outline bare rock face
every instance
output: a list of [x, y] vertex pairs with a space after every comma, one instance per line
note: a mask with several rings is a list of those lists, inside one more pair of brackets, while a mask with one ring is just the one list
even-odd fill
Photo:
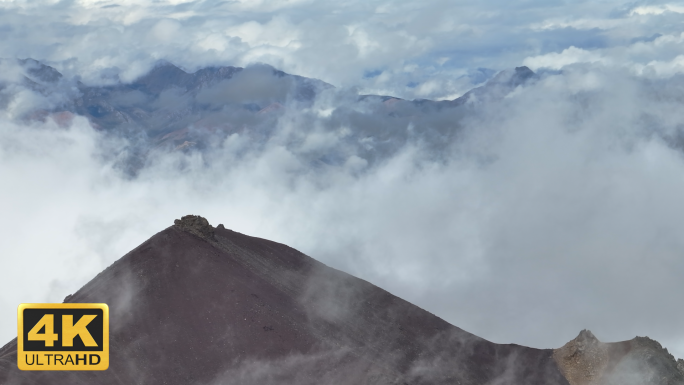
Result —
[[200, 216], [190, 215], [185, 215], [180, 220], [176, 219], [174, 222], [175, 226], [182, 230], [187, 231], [200, 237], [206, 239], [210, 240], [214, 240], [214, 227], [210, 225], [208, 221], [204, 218]]
[[608, 362], [608, 352], [606, 346], [597, 339], [590, 331], [585, 329], [574, 339], [570, 341], [562, 347], [554, 351], [554, 358], [568, 381], [572, 385], [585, 385], [592, 384], [603, 372]]
[[652, 384], [675, 385], [684, 385], [684, 360], [675, 361], [674, 357], [656, 341], [646, 337], [636, 337], [632, 340], [613, 343], [601, 343], [589, 330], [583, 330], [578, 336], [562, 347], [554, 351], [553, 356], [561, 371], [571, 385], [648, 385]]

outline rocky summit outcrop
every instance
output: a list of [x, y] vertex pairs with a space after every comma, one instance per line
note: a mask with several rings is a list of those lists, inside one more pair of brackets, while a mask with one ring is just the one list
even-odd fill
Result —
[[110, 367], [104, 372], [26, 372], [18, 371], [16, 338], [0, 349], [0, 384], [25, 385], [106, 385], [163, 384], [167, 385], [272, 384], [320, 385], [329, 384], [394, 384], [523, 385], [632, 384], [634, 374], [648, 379], [640, 384], [680, 384], [677, 363], [655, 341], [641, 338], [617, 344], [601, 344], [588, 330], [559, 350], [529, 348], [512, 344], [495, 344], [469, 333], [369, 283], [329, 267], [285, 245], [228, 230], [222, 225], [213, 228], [205, 218], [191, 215], [179, 219], [108, 267], [75, 293], [64, 298], [67, 303], [108, 303], [110, 311]]
[[214, 229], [205, 218], [198, 216], [192, 215], [183, 216], [179, 221], [178, 219], [174, 221], [174, 225], [180, 229], [194, 234], [208, 240], [214, 240]]
[[684, 385], [684, 360], [675, 361], [674, 357], [656, 341], [646, 337], [637, 337], [632, 340], [612, 343], [601, 343], [589, 330], [583, 330], [576, 338], [570, 341], [562, 347], [554, 351], [553, 356], [565, 377], [571, 385], [648, 385], [652, 384], [675, 385]]

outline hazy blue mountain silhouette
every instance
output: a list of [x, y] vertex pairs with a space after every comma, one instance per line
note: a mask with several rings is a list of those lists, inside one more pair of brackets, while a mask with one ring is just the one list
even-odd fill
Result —
[[[119, 165], [132, 175], [147, 164], [151, 154], [157, 151], [207, 151], [223, 142], [229, 136], [235, 134], [247, 137], [257, 148], [265, 143], [285, 124], [297, 124], [294, 136], [284, 145], [295, 148], [313, 128], [332, 133], [344, 128], [349, 134], [340, 138], [335, 146], [324, 151], [303, 151], [299, 155], [312, 165], [342, 165], [351, 154], [363, 159], [371, 166], [393, 155], [408, 143], [420, 143], [435, 160], [444, 155], [460, 132], [463, 117], [475, 114], [480, 106], [498, 102], [515, 89], [538, 78], [527, 66], [500, 72], [485, 84], [452, 101], [414, 100], [410, 101], [390, 96], [364, 95], [349, 98], [331, 95], [335, 87], [322, 81], [285, 73], [266, 65], [256, 65], [244, 68], [226, 66], [205, 68], [190, 73], [168, 62], [161, 62], [146, 74], [129, 83], [120, 82], [115, 75], [113, 84], [94, 86], [66, 79], [53, 68], [31, 59], [19, 61], [25, 72], [24, 84], [33, 90], [48, 95], [60, 95], [52, 108], [28, 112], [23, 118], [44, 120], [52, 116], [63, 120], [66, 113], [86, 117], [92, 126], [108, 135], [124, 138], [128, 143]], [[333, 98], [332, 107], [325, 117], [319, 116], [313, 107], [319, 97]], [[300, 122], [285, 123], [279, 119], [288, 112], [295, 113]]]

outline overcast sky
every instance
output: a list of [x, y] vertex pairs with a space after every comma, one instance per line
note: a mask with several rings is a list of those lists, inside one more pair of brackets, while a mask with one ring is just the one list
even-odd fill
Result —
[[[341, 88], [408, 98], [453, 99], [485, 80], [480, 69], [504, 70], [523, 65], [545, 74], [537, 83], [519, 89], [495, 107], [471, 117], [449, 163], [428, 163], [420, 148], [408, 146], [386, 162], [359, 175], [364, 162], [350, 157], [343, 168], [312, 173], [276, 139], [261, 152], [237, 160], [234, 149], [246, 146], [242, 137], [231, 137], [209, 167], [200, 158], [188, 158], [184, 173], [174, 167], [180, 155], [168, 156], [133, 179], [124, 178], [102, 154], [105, 139], [79, 117], [69, 129], [59, 129], [54, 122], [23, 124], [15, 119], [22, 111], [52, 103], [43, 95], [19, 90], [0, 115], [0, 213], [0, 261], [4, 277], [0, 282], [0, 342], [16, 336], [16, 306], [23, 302], [61, 301], [112, 262], [184, 214], [200, 214], [233, 230], [286, 243], [328, 264], [375, 283], [466, 330], [493, 341], [545, 348], [559, 347], [586, 327], [604, 342], [648, 335], [684, 359], [684, 236], [684, 161], [681, 150], [666, 139], [677, 137], [684, 124], [684, 3], [597, 1], [256, 1], [214, 2], [0, 1], [0, 57], [34, 58], [55, 67], [66, 76], [92, 85], [134, 80], [163, 58], [191, 72], [204, 66], [266, 63], [289, 73], [317, 78]], [[323, 150], [339, 139], [314, 131], [307, 137], [309, 145]], [[278, 126], [284, 132], [297, 130], [297, 114]], [[10, 70], [0, 72], [3, 82], [15, 76]]]

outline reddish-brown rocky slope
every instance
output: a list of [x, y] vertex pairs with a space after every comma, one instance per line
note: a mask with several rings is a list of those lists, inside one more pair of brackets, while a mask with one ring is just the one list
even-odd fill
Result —
[[186, 216], [131, 251], [64, 301], [74, 303], [103, 302], [109, 304], [111, 319], [110, 369], [102, 372], [20, 372], [16, 365], [16, 339], [0, 350], [0, 384], [90, 384], [352, 384], [567, 384], [552, 356], [554, 351], [492, 343], [462, 330], [427, 312], [369, 283], [328, 267], [285, 245], [210, 226], [203, 217]]

